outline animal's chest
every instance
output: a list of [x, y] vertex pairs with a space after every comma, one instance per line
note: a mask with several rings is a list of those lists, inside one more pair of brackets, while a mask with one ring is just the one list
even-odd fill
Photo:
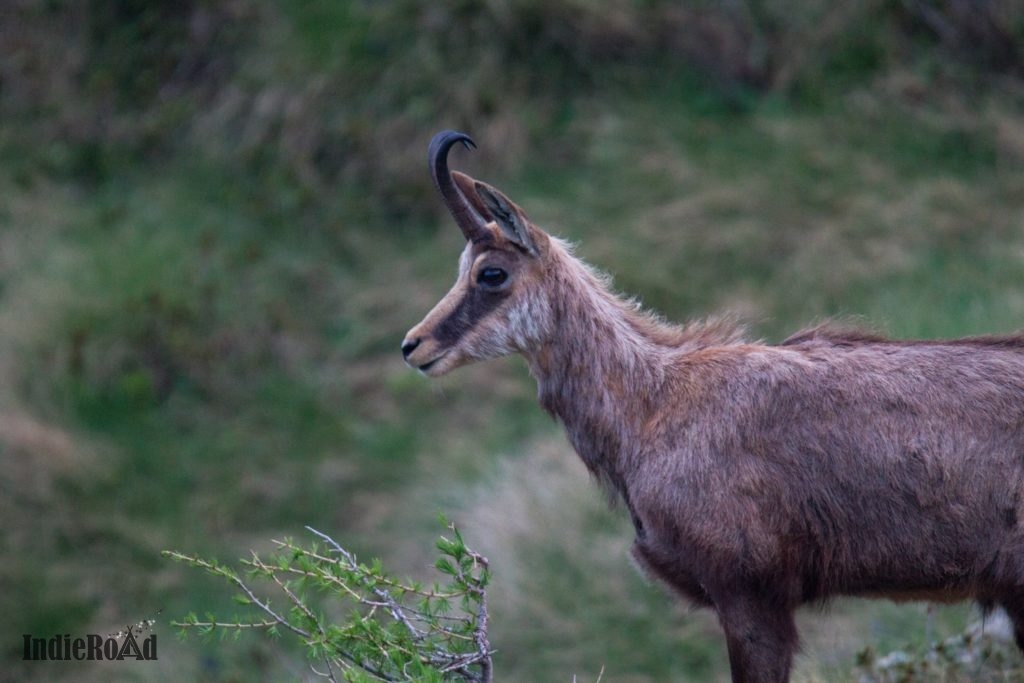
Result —
[[635, 447], [637, 439], [626, 439], [621, 430], [616, 429], [615, 425], [601, 420], [582, 422], [568, 421], [564, 423], [570, 443], [590, 472], [602, 484], [623, 499], [627, 498], [625, 477], [628, 457], [624, 444], [631, 444]]
[[607, 424], [602, 421], [578, 422], [570, 420], [564, 422], [565, 429], [570, 442], [577, 453], [588, 467], [595, 467], [604, 466], [618, 459], [622, 438], [616, 431], [613, 425]]

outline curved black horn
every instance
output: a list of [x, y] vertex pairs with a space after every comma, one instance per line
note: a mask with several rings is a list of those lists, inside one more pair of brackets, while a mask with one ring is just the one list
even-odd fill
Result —
[[450, 150], [455, 144], [461, 142], [469, 149], [475, 148], [475, 144], [468, 135], [456, 131], [446, 130], [435, 135], [429, 145], [428, 158], [432, 177], [454, 219], [468, 240], [475, 241], [488, 234], [485, 222], [467, 201], [452, 179], [447, 163], [447, 157]]

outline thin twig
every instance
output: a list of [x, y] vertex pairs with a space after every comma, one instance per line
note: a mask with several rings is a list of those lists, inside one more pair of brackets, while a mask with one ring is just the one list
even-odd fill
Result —
[[273, 618], [276, 622], [304, 638], [308, 639], [312, 636], [304, 630], [292, 624], [286, 619], [277, 614], [267, 603], [261, 600], [232, 572], [196, 557], [190, 557], [174, 551], [170, 551], [169, 555], [174, 558], [187, 561], [211, 572], [222, 576], [227, 579], [238, 588], [243, 591], [250, 601]]

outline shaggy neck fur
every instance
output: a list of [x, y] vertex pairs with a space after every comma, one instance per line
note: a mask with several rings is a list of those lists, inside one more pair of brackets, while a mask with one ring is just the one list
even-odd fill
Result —
[[545, 341], [524, 352], [538, 385], [540, 405], [564, 423], [571, 442], [590, 471], [608, 489], [628, 499], [626, 473], [636, 470], [631, 463], [643, 454], [638, 451], [644, 426], [665, 406], [670, 386], [678, 377], [679, 358], [687, 353], [712, 344], [724, 344], [739, 341], [739, 329], [726, 322], [713, 322], [681, 327], [669, 325], [639, 309], [636, 303], [619, 298], [609, 290], [607, 280], [572, 255], [566, 245], [553, 240], [551, 257], [553, 273], [547, 289], [550, 298], [551, 324]]

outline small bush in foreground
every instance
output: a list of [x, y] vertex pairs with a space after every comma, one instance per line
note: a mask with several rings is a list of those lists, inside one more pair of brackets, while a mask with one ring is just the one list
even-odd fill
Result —
[[[191, 613], [175, 624], [185, 636], [190, 630], [211, 638], [214, 634], [239, 636], [244, 630], [261, 630], [272, 636], [291, 633], [305, 644], [313, 672], [329, 681], [462, 681], [488, 683], [492, 676], [492, 654], [487, 635], [488, 620], [486, 588], [490, 576], [486, 559], [466, 546], [455, 525], [447, 525], [452, 537], [441, 536], [436, 545], [440, 555], [434, 567], [449, 577], [445, 583], [428, 587], [413, 581], [399, 581], [385, 573], [379, 561], [366, 565], [327, 535], [306, 527], [318, 539], [306, 548], [289, 539], [274, 542], [278, 550], [266, 561], [253, 550], [250, 558], [241, 560], [245, 578], [229, 566], [176, 551], [164, 551], [164, 555], [225, 579], [240, 591], [235, 600], [254, 609], [252, 616], [221, 621], [209, 613], [204, 620]], [[285, 596], [285, 608], [278, 608], [252, 587], [259, 581]]]
[[869, 647], [857, 655], [857, 683], [916, 683], [920, 682], [973, 683], [1024, 681], [1024, 666], [1013, 642], [1012, 626], [1004, 613], [998, 612], [967, 627], [964, 632], [932, 643], [925, 651], [896, 650], [881, 657]]

